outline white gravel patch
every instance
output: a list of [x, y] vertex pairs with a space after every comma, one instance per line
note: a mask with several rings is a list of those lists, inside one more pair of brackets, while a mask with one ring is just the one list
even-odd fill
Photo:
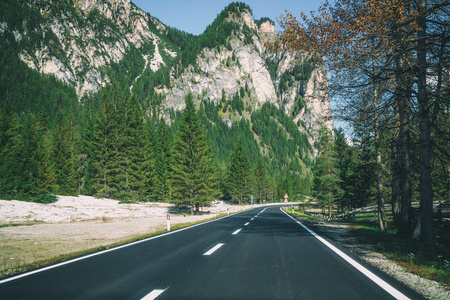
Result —
[[[43, 204], [12, 200], [10, 201], [0, 200], [0, 224], [23, 223], [37, 222], [42, 223], [65, 223], [85, 221], [100, 220], [128, 219], [156, 217], [166, 216], [174, 205], [167, 203], [163, 203], [151, 202], [135, 204], [119, 204], [119, 201], [110, 199], [99, 199], [89, 196], [57, 196], [58, 200], [52, 204]], [[203, 208], [203, 212], [209, 212], [211, 215], [229, 212], [234, 212], [250, 208], [251, 206], [230, 205], [223, 201], [214, 201], [210, 207]]]

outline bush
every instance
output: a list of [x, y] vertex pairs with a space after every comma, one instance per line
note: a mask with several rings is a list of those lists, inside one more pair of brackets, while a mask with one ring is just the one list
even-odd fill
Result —
[[55, 203], [57, 201], [57, 197], [55, 195], [51, 194], [44, 194], [40, 196], [39, 196], [37, 201], [35, 201], [39, 203], [48, 204]]

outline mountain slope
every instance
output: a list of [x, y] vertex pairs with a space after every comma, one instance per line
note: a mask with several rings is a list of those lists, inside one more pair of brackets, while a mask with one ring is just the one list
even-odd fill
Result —
[[[98, 92], [107, 86], [114, 85], [120, 91], [133, 94], [140, 103], [146, 117], [164, 118], [173, 124], [177, 114], [183, 107], [186, 94], [193, 93], [197, 107], [203, 111], [202, 119], [220, 162], [223, 164], [239, 135], [246, 135], [248, 151], [256, 151], [265, 157], [267, 168], [277, 173], [306, 175], [316, 152], [314, 146], [321, 125], [332, 129], [332, 123], [325, 68], [306, 54], [274, 52], [263, 43], [276, 37], [274, 22], [268, 19], [254, 20], [250, 7], [243, 3], [232, 3], [221, 12], [213, 23], [198, 37], [166, 26], [134, 5], [130, 0], [95, 0], [65, 1], [43, 0], [21, 1], [6, 0], [0, 3], [0, 50], [2, 62], [1, 103], [11, 102], [15, 112], [28, 111], [37, 112], [45, 108], [51, 115], [60, 110], [86, 110], [85, 99], [96, 102]], [[254, 165], [259, 156], [255, 153], [250, 155]], [[12, 73], [9, 79], [7, 73]]]
[[[107, 1], [103, 0], [67, 1], [12, 1], [8, 0], [1, 3], [4, 13], [0, 14], [0, 33], [5, 37], [9, 37], [8, 42], [11, 46], [16, 48], [18, 57], [30, 67], [44, 74], [53, 74], [57, 78], [70, 85], [75, 87], [79, 96], [92, 92], [96, 93], [102, 87], [111, 82], [111, 77], [115, 75], [111, 70], [111, 66], [119, 63], [125, 59], [131, 60], [134, 64], [128, 64], [127, 76], [131, 82], [141, 71], [145, 64], [144, 57], [148, 57], [150, 67], [155, 71], [165, 64], [176, 55], [177, 48], [166, 41], [162, 41], [160, 37], [165, 26], [156, 19], [149, 16], [129, 1]], [[134, 51], [138, 53], [138, 58], [131, 59], [128, 54]]]

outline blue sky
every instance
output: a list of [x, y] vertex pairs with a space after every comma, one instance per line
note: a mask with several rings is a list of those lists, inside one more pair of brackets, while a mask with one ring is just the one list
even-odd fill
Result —
[[[208, 25], [212, 23], [220, 12], [230, 3], [235, 1], [227, 0], [132, 0], [132, 2], [142, 9], [160, 20], [167, 25], [197, 35], [202, 33]], [[250, 6], [253, 12], [254, 19], [259, 19], [263, 17], [268, 17], [276, 22], [276, 19], [287, 10], [299, 17], [301, 12], [309, 13], [310, 11], [315, 10], [325, 1], [322, 0], [248, 0], [239, 2], [244, 2]], [[280, 29], [277, 24], [277, 30], [281, 30]]]

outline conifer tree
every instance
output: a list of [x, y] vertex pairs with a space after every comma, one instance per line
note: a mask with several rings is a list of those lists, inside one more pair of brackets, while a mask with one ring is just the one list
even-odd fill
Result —
[[255, 177], [256, 181], [255, 183], [256, 187], [257, 199], [261, 205], [262, 201], [266, 198], [267, 191], [266, 180], [266, 174], [264, 165], [262, 160], [261, 157], [258, 161], [255, 171]]
[[174, 147], [173, 165], [171, 169], [172, 201], [179, 207], [190, 207], [192, 213], [199, 210], [200, 206], [206, 205], [219, 196], [218, 181], [217, 172], [213, 163], [213, 155], [205, 132], [201, 125], [200, 120], [196, 112], [192, 94], [188, 94], [185, 100], [185, 105], [177, 132]]
[[156, 143], [154, 147], [156, 160], [155, 165], [154, 190], [154, 199], [157, 201], [166, 201], [170, 200], [170, 194], [171, 189], [170, 184], [170, 172], [171, 164], [173, 153], [173, 138], [172, 133], [170, 127], [166, 124], [164, 119], [161, 119], [158, 125], [156, 136]]
[[123, 96], [118, 103], [118, 108], [116, 117], [119, 121], [114, 128], [114, 140], [116, 140], [115, 149], [117, 155], [114, 164], [114, 175], [112, 183], [114, 187], [116, 198], [128, 201], [133, 200], [141, 200], [144, 198], [143, 191], [145, 179], [144, 178], [143, 164], [147, 157], [148, 141], [145, 136], [144, 132], [142, 115], [139, 104], [134, 96]]
[[249, 184], [250, 164], [247, 153], [245, 151], [243, 144], [242, 137], [239, 137], [236, 143], [234, 151], [230, 156], [229, 160], [230, 164], [228, 172], [228, 181], [229, 189], [232, 199], [240, 204], [243, 202], [245, 197], [249, 195]]
[[92, 139], [90, 144], [91, 152], [91, 156], [90, 158], [92, 174], [91, 185], [92, 193], [98, 197], [112, 197], [115, 193], [113, 179], [114, 181], [114, 175], [115, 165], [117, 158], [117, 153], [116, 146], [117, 142], [115, 138], [115, 127], [117, 124], [115, 107], [117, 106], [112, 102], [117, 100], [115, 96], [111, 97], [107, 92], [103, 92], [102, 98], [99, 110], [95, 118], [93, 126]]
[[53, 158], [55, 165], [55, 193], [63, 195], [75, 195], [77, 190], [78, 180], [78, 176], [76, 168], [77, 161], [76, 150], [76, 136], [75, 119], [72, 112], [71, 112], [68, 117], [64, 118], [60, 115], [55, 133], [54, 132], [53, 145]]
[[6, 132], [5, 143], [0, 156], [0, 196], [4, 199], [20, 199], [23, 194], [24, 187], [28, 183], [26, 173], [27, 175], [26, 165], [28, 153], [26, 153], [25, 148], [26, 141], [24, 136], [25, 126], [23, 119], [16, 114], [15, 114], [10, 118], [10, 122], [8, 126], [8, 131]]
[[319, 153], [316, 164], [314, 168], [314, 194], [317, 200], [322, 207], [328, 209], [328, 215], [331, 216], [332, 207], [341, 196], [342, 192], [340, 185], [341, 180], [339, 176], [339, 171], [337, 167], [336, 154], [333, 145], [333, 137], [327, 128], [323, 127], [319, 133]]
[[51, 155], [52, 151], [51, 134], [48, 128], [48, 114], [42, 109], [36, 118], [30, 117], [30, 130], [26, 131], [28, 144], [27, 151], [30, 155], [31, 159], [28, 166], [30, 181], [30, 194], [37, 202], [47, 202], [45, 195], [49, 194], [52, 190], [55, 178], [55, 172], [54, 163]]

